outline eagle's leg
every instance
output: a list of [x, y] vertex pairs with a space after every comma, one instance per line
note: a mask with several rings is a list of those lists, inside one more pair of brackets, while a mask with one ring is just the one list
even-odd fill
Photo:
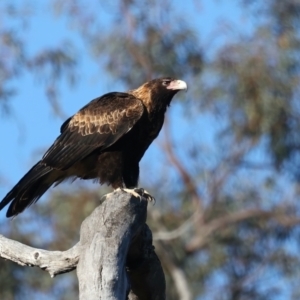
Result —
[[144, 198], [149, 202], [153, 202], [155, 204], [156, 201], [154, 197], [147, 192], [147, 191], [142, 188], [135, 188], [131, 189], [125, 188], [120, 189], [122, 190], [133, 195], [133, 196], [142, 199], [140, 198]]

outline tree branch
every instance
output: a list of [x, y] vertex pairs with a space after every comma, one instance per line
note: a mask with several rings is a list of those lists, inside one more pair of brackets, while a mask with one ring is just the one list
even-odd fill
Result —
[[[209, 241], [209, 237], [214, 233], [220, 229], [234, 224], [240, 222], [254, 218], [260, 218], [273, 219], [282, 224], [283, 225], [290, 225], [286, 222], [286, 213], [283, 208], [283, 210], [269, 211], [258, 209], [250, 209], [248, 210], [238, 211], [212, 220], [203, 225], [202, 229], [202, 234], [196, 236], [191, 240], [186, 247], [186, 252], [193, 252], [198, 250], [204, 246]], [[292, 224], [299, 223], [300, 219], [298, 218], [294, 218]]]
[[129, 300], [146, 300], [151, 299], [164, 300], [166, 296], [164, 274], [159, 260], [155, 253], [152, 244], [152, 233], [145, 223], [147, 212], [147, 200], [142, 197], [136, 197], [119, 189], [105, 196], [103, 203], [94, 210], [91, 215], [83, 221], [80, 233], [80, 242], [67, 251], [49, 251], [33, 248], [6, 238], [0, 235], [0, 257], [11, 260], [23, 266], [35, 266], [48, 271], [52, 278], [56, 275], [71, 271], [77, 267], [77, 274], [79, 282], [79, 299], [109, 299], [113, 300], [126, 299], [129, 293]]
[[11, 260], [22, 266], [38, 267], [48, 272], [51, 277], [74, 270], [76, 268], [79, 258], [79, 244], [77, 244], [70, 249], [66, 251], [49, 251], [41, 249], [34, 248], [23, 244], [0, 235], [0, 257]]

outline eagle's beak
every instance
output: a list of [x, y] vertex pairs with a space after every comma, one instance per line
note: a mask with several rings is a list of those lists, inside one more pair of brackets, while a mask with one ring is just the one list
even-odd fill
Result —
[[187, 90], [187, 85], [185, 81], [179, 80], [175, 80], [171, 81], [168, 87], [167, 88], [167, 89], [176, 90]]

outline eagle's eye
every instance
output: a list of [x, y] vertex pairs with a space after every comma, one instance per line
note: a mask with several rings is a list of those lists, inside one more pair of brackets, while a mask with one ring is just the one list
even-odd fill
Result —
[[168, 86], [170, 84], [171, 80], [167, 79], [165, 81], [164, 79], [162, 83], [164, 86]]

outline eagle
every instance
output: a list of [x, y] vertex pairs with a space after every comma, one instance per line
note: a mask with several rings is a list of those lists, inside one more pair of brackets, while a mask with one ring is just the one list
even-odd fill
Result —
[[38, 163], [33, 166], [20, 180], [4, 198], [0, 203], [0, 210], [10, 203], [6, 215], [10, 217], [18, 215], [26, 208], [37, 201], [52, 185], [57, 185], [67, 179], [95, 179], [101, 184], [106, 183], [116, 189], [120, 188], [133, 191], [138, 186], [139, 170], [139, 163], [148, 147], [158, 135], [163, 125], [165, 113], [173, 97], [178, 91], [187, 89], [187, 83], [181, 80], [167, 77], [152, 80], [145, 83], [136, 89], [125, 92], [110, 92], [91, 101], [63, 123], [60, 130], [60, 134]]

